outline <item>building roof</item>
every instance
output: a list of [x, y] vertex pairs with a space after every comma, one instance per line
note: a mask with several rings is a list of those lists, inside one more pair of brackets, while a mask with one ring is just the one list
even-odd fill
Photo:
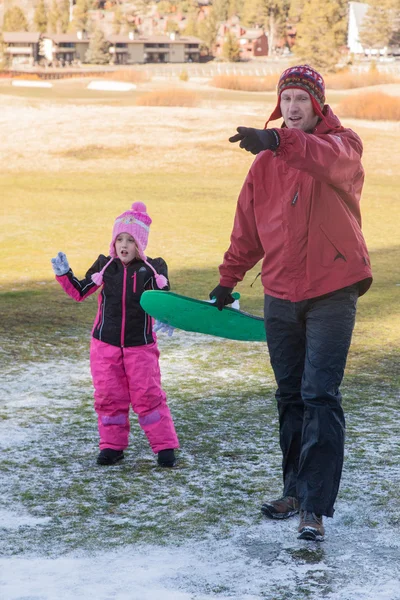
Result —
[[192, 36], [178, 36], [174, 39], [169, 36], [165, 35], [154, 35], [150, 36], [140, 35], [136, 34], [134, 37], [130, 37], [127, 35], [116, 34], [108, 36], [107, 40], [113, 44], [117, 43], [132, 44], [144, 44], [142, 43], [151, 44], [156, 44], [160, 43], [167, 44], [199, 44], [203, 41], [196, 37]]
[[266, 34], [265, 33], [262, 29], [247, 29], [245, 33], [241, 36], [240, 35], [240, 39], [244, 39], [251, 40], [253, 41], [258, 39], [262, 36]]
[[64, 43], [80, 43], [84, 42], [88, 43], [89, 39], [84, 37], [80, 37], [75, 33], [69, 33], [71, 34], [65, 33], [67, 34], [42, 34], [43, 38], [51, 39], [55, 44]]
[[6, 43], [39, 43], [40, 36], [40, 32], [3, 32], [3, 41]]

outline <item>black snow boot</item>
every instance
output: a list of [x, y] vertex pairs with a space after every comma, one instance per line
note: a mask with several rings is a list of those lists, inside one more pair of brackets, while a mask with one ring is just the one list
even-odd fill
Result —
[[164, 449], [166, 450], [161, 450], [158, 454], [158, 458], [157, 462], [160, 467], [165, 467], [170, 468], [174, 467], [176, 463], [176, 459], [174, 449]]
[[101, 450], [97, 458], [97, 464], [102, 465], [113, 465], [124, 458], [123, 451], [119, 450], [109, 449], [111, 448], [106, 448]]

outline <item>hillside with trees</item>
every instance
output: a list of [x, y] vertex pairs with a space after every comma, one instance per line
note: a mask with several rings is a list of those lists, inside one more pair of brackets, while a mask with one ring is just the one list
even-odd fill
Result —
[[[53, 33], [87, 31], [90, 35], [101, 29], [105, 35], [134, 32], [148, 35], [173, 33], [195, 36], [202, 40], [204, 52], [213, 54], [218, 36], [223, 39], [218, 44], [223, 48], [221, 56], [236, 62], [239, 58], [237, 47], [241, 33], [249, 28], [266, 34], [268, 41], [268, 52], [270, 56], [290, 50], [303, 62], [309, 62], [327, 72], [334, 71], [338, 62], [346, 51], [348, 20], [348, 0], [330, 0], [326, 3], [319, 0], [161, 0], [157, 2], [151, 0], [0, 0], [0, 17], [3, 31], [34, 31]], [[400, 0], [366, 0], [369, 7], [359, 36], [364, 47], [383, 47], [400, 44]], [[295, 33], [295, 42], [292, 49], [287, 32], [290, 27]], [[232, 25], [234, 21], [236, 25], [236, 31]]]

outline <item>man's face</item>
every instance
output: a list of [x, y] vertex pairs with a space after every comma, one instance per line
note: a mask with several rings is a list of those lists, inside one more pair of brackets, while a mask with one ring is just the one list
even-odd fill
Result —
[[308, 132], [313, 131], [317, 123], [319, 118], [314, 111], [310, 96], [305, 90], [295, 88], [284, 90], [281, 94], [280, 107], [283, 118], [287, 127], [290, 128], [296, 128]]

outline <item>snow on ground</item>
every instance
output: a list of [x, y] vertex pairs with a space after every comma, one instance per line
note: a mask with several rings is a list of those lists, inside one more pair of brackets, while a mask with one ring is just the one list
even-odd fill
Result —
[[[400, 598], [398, 560], [400, 548], [393, 535], [391, 542], [374, 535], [372, 539], [363, 539], [355, 532], [357, 539], [343, 551], [340, 537], [329, 530], [332, 540], [320, 548], [310, 548], [308, 554], [300, 544], [290, 540], [288, 524], [263, 523], [257, 530], [237, 530], [231, 538], [226, 540], [209, 539], [203, 542], [191, 542], [179, 547], [160, 547], [147, 545], [129, 546], [113, 552], [104, 551], [92, 556], [83, 556], [77, 553], [51, 559], [33, 556], [0, 558], [0, 595], [3, 600], [86, 600], [91, 597], [100, 600], [207, 600], [214, 598], [221, 600], [255, 600], [263, 598], [302, 598], [303, 580], [313, 583], [314, 589], [305, 597], [314, 599], [325, 598], [329, 600], [395, 600]], [[321, 582], [327, 591], [321, 596]], [[347, 583], [349, 571], [353, 579]], [[278, 589], [279, 597], [273, 594]], [[338, 591], [328, 591], [334, 587]]]
[[[168, 473], [148, 469], [145, 473], [129, 471], [129, 479], [118, 481], [127, 471], [116, 470], [91, 474], [85, 472], [90, 462], [63, 467], [61, 461], [56, 468], [42, 456], [62, 434], [69, 411], [74, 422], [70, 432], [78, 437], [73, 446], [88, 447], [76, 417], [81, 397], [92, 396], [88, 359], [77, 361], [67, 359], [30, 363], [20, 372], [10, 368], [1, 379], [0, 445], [5, 469], [0, 472], [0, 600], [214, 600], [400, 600], [400, 542], [398, 521], [389, 520], [386, 508], [378, 505], [381, 493], [396, 493], [400, 476], [399, 465], [387, 459], [400, 436], [396, 416], [398, 400], [380, 391], [374, 405], [385, 402], [387, 410], [381, 421], [375, 422], [373, 407], [355, 409], [348, 418], [349, 432], [346, 464], [335, 518], [326, 521], [327, 539], [320, 545], [299, 541], [296, 537], [296, 518], [283, 523], [267, 521], [260, 517], [258, 492], [250, 492], [251, 483], [262, 488], [280, 462], [275, 429], [265, 457], [265, 440], [259, 443], [258, 433], [232, 462], [228, 456], [215, 462], [204, 446], [205, 462], [189, 455], [193, 446], [181, 449], [188, 467]], [[196, 411], [201, 426], [211, 435], [213, 424], [221, 439], [219, 449], [230, 448], [229, 437], [245, 426], [240, 417], [237, 425], [227, 423], [221, 399], [229, 386], [234, 394], [249, 394], [264, 373], [263, 345], [243, 344], [239, 363], [246, 371], [245, 386], [233, 352], [226, 351], [223, 363], [213, 357], [221, 354], [222, 344], [205, 336], [179, 333], [168, 339], [161, 336], [163, 382], [170, 396], [173, 413], [178, 414], [183, 426], [184, 402], [177, 392], [186, 384], [189, 391], [203, 389], [206, 397], [220, 380], [215, 396], [198, 403]], [[169, 500], [156, 494], [115, 504], [115, 510], [106, 512], [102, 504], [86, 518], [84, 502], [76, 508], [84, 532], [73, 534], [75, 472], [87, 488], [87, 503], [95, 485], [108, 497], [143, 484], [141, 479], [154, 480], [154, 491], [169, 484], [176, 495], [167, 506], [170, 520], [164, 531], [172, 531], [155, 543], [146, 539], [146, 528], [158, 527], [164, 516], [158, 513]], [[180, 522], [197, 508], [191, 502], [196, 485], [203, 488], [201, 499], [205, 520], [210, 519], [209, 507], [214, 508], [216, 521], [198, 535], [189, 527], [181, 536]], [[34, 498], [44, 481], [58, 478], [66, 484], [65, 494], [57, 505], [52, 498]], [[260, 411], [273, 415], [274, 405], [261, 397], [249, 397], [250, 428], [254, 427]], [[213, 483], [220, 478], [222, 488], [235, 475], [229, 496], [210, 497]], [[237, 494], [238, 513], [233, 517], [226, 498]], [[94, 418], [88, 407], [89, 437], [94, 433]], [[108, 538], [99, 536], [106, 522], [113, 534]], [[78, 541], [94, 535], [94, 545], [84, 546]], [[258, 470], [256, 459], [265, 462], [265, 470]], [[269, 374], [262, 385], [274, 386]], [[140, 537], [129, 542], [128, 530]], [[30, 469], [25, 482], [24, 468]], [[21, 503], [14, 490], [20, 490]], [[133, 528], [139, 521], [139, 533]]]

